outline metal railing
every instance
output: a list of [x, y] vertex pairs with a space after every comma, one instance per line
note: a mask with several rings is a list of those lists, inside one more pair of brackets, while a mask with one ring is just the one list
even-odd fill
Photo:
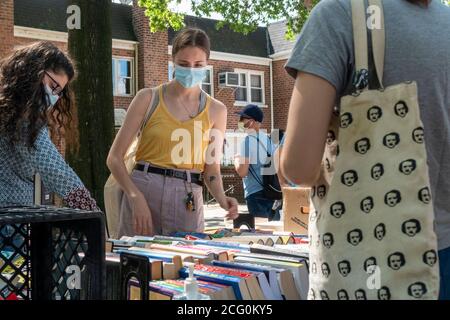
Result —
[[[213, 196], [212, 198], [210, 192], [206, 190], [205, 202], [208, 207], [211, 203], [212, 203], [216, 201], [216, 200]], [[225, 189], [225, 195], [229, 194], [233, 194], [234, 193], [235, 185], [231, 185], [226, 191]]]

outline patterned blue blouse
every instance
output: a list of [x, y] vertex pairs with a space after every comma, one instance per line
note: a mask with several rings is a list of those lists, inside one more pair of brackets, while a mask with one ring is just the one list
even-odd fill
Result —
[[51, 140], [49, 134], [47, 127], [43, 127], [39, 133], [35, 143], [36, 149], [30, 149], [23, 145], [16, 145], [14, 150], [9, 147], [5, 138], [0, 137], [0, 206], [29, 205], [33, 205], [34, 191], [34, 174], [39, 173], [42, 179], [44, 185], [48, 191], [58, 194], [64, 201], [67, 206], [85, 210], [93, 210], [97, 209], [96, 203], [91, 197], [89, 192], [75, 173], [68, 165]]

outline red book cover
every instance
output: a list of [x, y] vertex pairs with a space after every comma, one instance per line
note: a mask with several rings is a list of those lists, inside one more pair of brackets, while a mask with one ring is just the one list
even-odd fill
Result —
[[255, 276], [251, 273], [245, 271], [214, 266], [208, 265], [204, 265], [198, 264], [200, 265], [195, 265], [195, 270], [203, 271], [208, 272], [238, 277], [243, 278], [247, 278]]

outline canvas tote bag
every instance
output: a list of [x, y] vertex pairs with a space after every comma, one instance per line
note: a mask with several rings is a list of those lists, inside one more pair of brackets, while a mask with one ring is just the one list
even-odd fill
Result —
[[[118, 237], [119, 225], [119, 215], [123, 199], [125, 195], [121, 187], [112, 174], [111, 174], [105, 184], [104, 191], [104, 196], [106, 216], [109, 237], [115, 239]], [[152, 98], [142, 122], [138, 133], [126, 152], [124, 159], [125, 165], [130, 175], [135, 165], [135, 157], [143, 130], [155, 106], [154, 105], [156, 89], [152, 88]]]
[[[371, 31], [374, 65], [381, 89], [368, 89], [368, 40], [365, 0], [352, 0], [353, 22], [357, 80], [355, 84], [360, 88], [352, 95], [341, 98], [340, 109], [333, 117], [326, 145], [320, 177], [312, 189], [312, 201], [315, 209], [310, 215], [310, 284], [309, 299], [373, 300], [406, 299], [438, 299], [439, 277], [436, 236], [433, 229], [434, 219], [423, 130], [418, 101], [418, 91], [416, 82], [401, 83], [383, 88], [383, 74], [385, 47], [384, 18], [381, 29]], [[382, 10], [382, 0], [370, 0], [368, 4], [377, 6]]]

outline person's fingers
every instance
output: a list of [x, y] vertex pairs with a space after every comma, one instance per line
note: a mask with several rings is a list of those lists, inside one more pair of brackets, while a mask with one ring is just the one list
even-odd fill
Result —
[[235, 220], [238, 216], [239, 215], [232, 214], [228, 214], [224, 217], [228, 220]]
[[145, 231], [145, 235], [153, 235], [153, 225], [151, 213], [149, 207], [144, 217], [145, 218], [143, 222], [144, 222], [145, 228], [144, 233]]
[[153, 236], [153, 220], [150, 209], [149, 208], [147, 218], [148, 234], [152, 236]]
[[146, 223], [147, 229], [146, 234], [150, 236], [151, 235], [153, 234], [152, 225], [152, 220], [149, 216], [146, 221]]
[[232, 204], [234, 205], [230, 206], [229, 212], [232, 214], [237, 214], [238, 210], [238, 208], [236, 204]]
[[146, 219], [145, 215], [141, 215], [140, 224], [141, 235], [145, 235], [147, 228]]
[[138, 228], [139, 228], [138, 218], [136, 214], [133, 214], [133, 225], [135, 233], [138, 234], [139, 232]]
[[143, 217], [142, 217], [140, 221], [140, 235], [145, 235], [146, 229], [145, 221]]
[[149, 213], [147, 214], [146, 214], [144, 223], [145, 227], [145, 235], [149, 235], [151, 232], [151, 218], [149, 214], [151, 214]]
[[141, 216], [139, 220], [139, 225], [138, 230], [139, 228], [139, 234], [142, 235], [143, 235], [144, 231], [143, 217]]
[[136, 235], [139, 235], [140, 233], [140, 224], [138, 220], [136, 220], [134, 228]]
[[142, 223], [142, 235], [147, 235], [148, 233], [148, 222], [146, 217], [144, 217]]

